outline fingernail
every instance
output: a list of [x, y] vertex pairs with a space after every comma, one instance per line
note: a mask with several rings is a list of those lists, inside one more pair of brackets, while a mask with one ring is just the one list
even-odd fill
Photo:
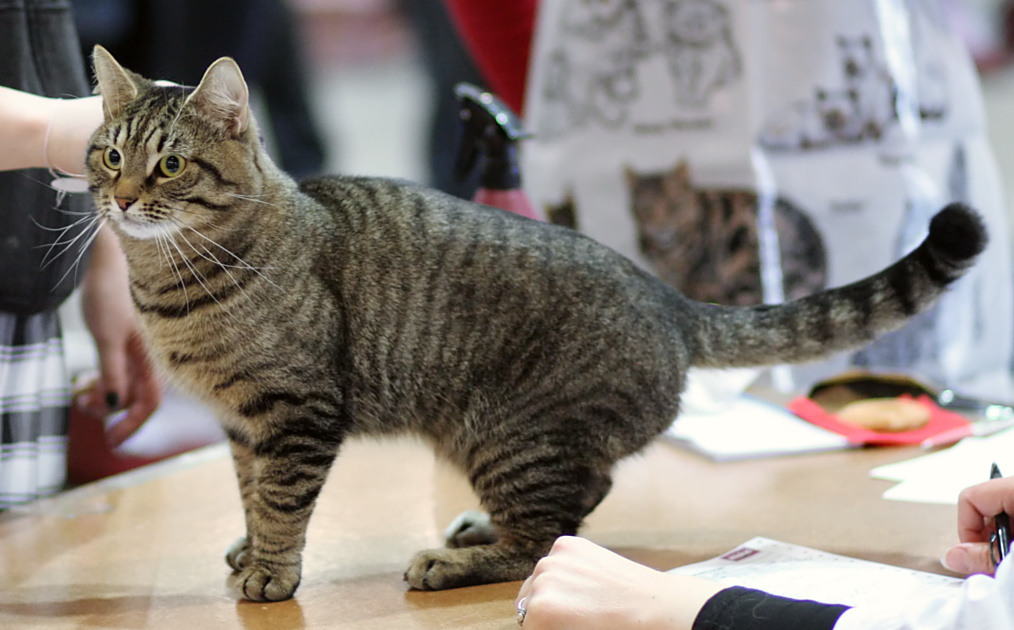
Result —
[[111, 411], [116, 410], [119, 406], [119, 397], [116, 391], [111, 391], [106, 393], [105, 397], [105, 401], [108, 407]]
[[969, 555], [970, 551], [967, 545], [963, 544], [959, 544], [949, 549], [943, 556], [940, 561], [945, 568], [953, 572], [963, 574], [968, 574], [971, 570], [970, 558]]

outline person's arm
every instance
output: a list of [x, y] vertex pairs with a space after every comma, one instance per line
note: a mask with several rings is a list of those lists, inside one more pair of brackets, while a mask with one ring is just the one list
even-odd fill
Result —
[[517, 113], [522, 113], [527, 73], [537, 10], [537, 0], [511, 0], [507, 2], [475, 2], [468, 0], [445, 0], [445, 4], [465, 45], [490, 88]]
[[522, 584], [517, 600], [525, 599], [526, 614], [523, 625], [525, 630], [557, 630], [567, 628], [581, 628], [585, 630], [621, 630], [629, 627], [644, 630], [690, 630], [699, 611], [710, 598], [724, 588], [719, 584], [698, 578], [664, 573], [626, 559], [583, 538], [561, 537], [555, 543], [549, 554], [538, 563], [532, 575]]
[[720, 591], [707, 600], [697, 614], [691, 630], [832, 630], [838, 628], [836, 624], [841, 616], [848, 610], [848, 606], [778, 596], [759, 590], [740, 587], [729, 587]]
[[95, 341], [99, 356], [100, 375], [78, 400], [79, 407], [97, 417], [104, 417], [114, 411], [126, 410], [125, 417], [108, 429], [107, 440], [111, 446], [118, 446], [146, 421], [161, 401], [161, 386], [140, 333], [128, 286], [127, 264], [116, 236], [108, 226], [103, 226], [96, 238], [90, 263], [82, 282], [82, 309], [86, 323]]
[[852, 608], [779, 597], [751, 589], [725, 587], [703, 580], [658, 572], [632, 562], [583, 539], [566, 537], [559, 539], [548, 556], [541, 561], [518, 593], [527, 610], [524, 627], [530, 630], [548, 630], [578, 627], [591, 630], [631, 628], [681, 630], [974, 630], [1009, 630], [1014, 627], [1014, 560], [1007, 559], [998, 567], [996, 579], [981, 574], [994, 571], [988, 550], [993, 518], [999, 512], [1014, 513], [1014, 477], [988, 481], [964, 490], [958, 500], [959, 544], [951, 548], [942, 559], [943, 565], [959, 573], [980, 573], [967, 579], [960, 592], [902, 606]]
[[1014, 627], [1014, 562], [1002, 562], [994, 578], [982, 574], [972, 575], [962, 586], [961, 590], [951, 594], [922, 601], [911, 602], [903, 606], [865, 607], [854, 607], [843, 614], [834, 630], [1009, 630]]
[[101, 123], [103, 115], [101, 97], [97, 96], [78, 99], [52, 99], [0, 86], [0, 170], [46, 167], [69, 173], [83, 174], [86, 148], [91, 135]]
[[[525, 600], [524, 630], [559, 630], [575, 628], [586, 630], [979, 630], [1011, 630], [1014, 626], [1014, 561], [1002, 563], [995, 580], [984, 575], [972, 575], [959, 591], [927, 600], [895, 605], [849, 607], [775, 596], [762, 591], [738, 587], [729, 588], [698, 578], [664, 573], [639, 565], [582, 538], [562, 537], [520, 588], [517, 601]], [[994, 497], [978, 505], [997, 505], [991, 501], [1014, 495], [1009, 481], [1002, 487], [980, 488], [964, 495], [962, 512], [972, 513], [972, 504], [986, 495]]]
[[561, 630], [571, 628], [588, 630], [830, 630], [847, 607], [780, 597], [752, 589], [726, 586], [700, 578], [660, 572], [629, 560], [582, 538], [561, 537], [521, 587], [516, 602], [524, 600], [525, 616], [523, 626], [526, 630]]

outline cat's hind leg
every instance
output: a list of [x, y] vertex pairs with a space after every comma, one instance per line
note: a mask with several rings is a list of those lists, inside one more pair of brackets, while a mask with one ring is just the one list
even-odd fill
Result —
[[[444, 531], [445, 545], [450, 548], [458, 548], [495, 543], [499, 537], [498, 533], [488, 513], [478, 510], [466, 510], [453, 520]], [[591, 512], [606, 494], [611, 486], [611, 479], [605, 476], [598, 487], [589, 489], [586, 514]]]
[[446, 529], [444, 534], [446, 546], [450, 548], [458, 548], [495, 543], [499, 539], [496, 529], [487, 513], [476, 510], [467, 510], [456, 517]]
[[491, 466], [478, 466], [479, 472], [472, 475], [473, 484], [489, 514], [467, 513], [455, 521], [456, 535], [448, 540], [448, 548], [426, 550], [415, 555], [404, 578], [413, 589], [440, 590], [480, 584], [520, 580], [527, 577], [559, 536], [575, 534], [582, 520], [603, 498], [611, 485], [609, 466], [599, 467], [591, 465], [572, 449], [549, 449], [543, 443], [537, 456], [525, 450]]

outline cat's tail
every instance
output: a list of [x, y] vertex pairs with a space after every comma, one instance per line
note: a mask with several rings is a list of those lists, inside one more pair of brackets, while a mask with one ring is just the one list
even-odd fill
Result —
[[702, 367], [734, 367], [806, 362], [840, 351], [861, 347], [879, 335], [899, 328], [915, 315], [931, 307], [950, 285], [968, 270], [987, 244], [987, 234], [981, 218], [974, 211], [959, 203], [952, 203], [936, 214], [931, 221], [928, 236], [914, 251], [881, 272], [846, 286], [820, 292], [785, 304], [750, 307], [729, 307], [699, 304], [694, 307], [699, 314], [691, 336], [693, 348], [693, 364]]

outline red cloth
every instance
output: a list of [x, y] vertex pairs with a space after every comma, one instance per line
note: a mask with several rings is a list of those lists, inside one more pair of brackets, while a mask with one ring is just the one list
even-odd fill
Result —
[[445, 0], [445, 4], [464, 42], [490, 89], [516, 112], [522, 113], [527, 72], [537, 9], [537, 0]]
[[788, 408], [799, 417], [825, 429], [847, 437], [851, 443], [856, 444], [881, 446], [902, 445], [918, 445], [927, 440], [950, 433], [957, 429], [967, 429], [971, 426], [968, 420], [956, 413], [944, 409], [935, 404], [928, 396], [923, 395], [916, 398], [903, 394], [900, 399], [913, 400], [930, 411], [930, 420], [923, 426], [914, 430], [891, 432], [871, 430], [846, 422], [833, 413], [827, 411], [813, 400], [804, 396], [798, 397], [789, 403]]

